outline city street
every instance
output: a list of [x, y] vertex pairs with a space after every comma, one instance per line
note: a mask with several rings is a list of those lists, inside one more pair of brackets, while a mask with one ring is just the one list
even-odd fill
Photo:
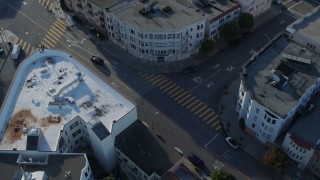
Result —
[[[181, 150], [186, 157], [191, 151], [197, 154], [205, 161], [204, 173], [209, 175], [218, 169], [225, 169], [233, 173], [238, 179], [277, 179], [276, 175], [240, 149], [234, 150], [224, 142], [225, 135], [222, 130], [219, 118], [219, 102], [227, 86], [238, 77], [242, 69], [242, 64], [263, 46], [295, 20], [308, 12], [319, 3], [313, 0], [303, 1], [287, 1], [283, 3], [285, 10], [276, 5], [272, 6], [280, 13], [255, 29], [251, 37], [244, 39], [234, 48], [228, 47], [214, 55], [202, 64], [197, 72], [186, 75], [181, 72], [162, 74], [157, 74], [142, 72], [136, 70], [123, 64], [116, 53], [105, 47], [111, 46], [107, 40], [99, 40], [90, 33], [90, 26], [74, 23], [75, 27], [67, 29], [68, 25], [64, 19], [59, 19], [55, 11], [48, 11], [47, 7], [55, 8], [55, 3], [51, 1], [34, 1], [30, 0], [20, 1], [0, 0], [0, 24], [6, 30], [10, 30], [13, 34], [7, 37], [15, 43], [23, 45], [23, 53], [17, 62], [12, 60], [10, 56], [2, 57], [1, 70], [0, 94], [7, 91], [19, 63], [28, 56], [42, 44], [49, 49], [56, 49], [66, 51], [77, 59], [119, 92], [137, 105], [138, 109], [138, 117], [156, 134], [162, 137], [168, 144]], [[105, 66], [97, 66], [92, 64], [88, 58], [92, 55], [99, 55], [105, 62]]]

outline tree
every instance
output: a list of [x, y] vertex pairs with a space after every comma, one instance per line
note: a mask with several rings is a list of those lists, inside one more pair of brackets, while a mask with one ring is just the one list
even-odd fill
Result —
[[236, 180], [235, 176], [232, 174], [226, 171], [222, 170], [218, 170], [216, 171], [215, 171], [212, 177], [212, 180]]
[[287, 160], [287, 156], [286, 155], [281, 149], [277, 148], [273, 147], [275, 148], [269, 148], [266, 152], [264, 156], [264, 161], [266, 165], [274, 169], [275, 169], [285, 164], [286, 164]]
[[214, 50], [214, 49], [216, 45], [214, 40], [209, 39], [207, 40], [206, 41], [202, 43], [200, 50], [200, 52], [204, 53], [208, 53], [209, 51]]
[[240, 32], [240, 29], [238, 23], [236, 21], [232, 21], [230, 22], [226, 24], [225, 24], [224, 28], [223, 28], [221, 33], [223, 37], [224, 37], [226, 41], [231, 42], [236, 39], [237, 39], [238, 36]]
[[250, 31], [252, 29], [253, 25], [253, 23], [254, 19], [252, 15], [248, 13], [242, 13], [239, 18], [238, 22], [241, 30], [244, 31]]

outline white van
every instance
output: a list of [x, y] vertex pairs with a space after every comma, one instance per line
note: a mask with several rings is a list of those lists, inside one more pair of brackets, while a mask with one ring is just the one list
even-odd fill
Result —
[[15, 60], [19, 58], [20, 53], [21, 49], [21, 45], [19, 44], [15, 45], [14, 44], [11, 54], [12, 59], [16, 59]]

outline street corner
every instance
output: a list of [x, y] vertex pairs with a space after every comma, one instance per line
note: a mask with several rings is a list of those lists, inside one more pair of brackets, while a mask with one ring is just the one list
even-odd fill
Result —
[[2, 38], [4, 42], [16, 42], [18, 40], [18, 36], [16, 34], [9, 30], [3, 30], [1, 33]]

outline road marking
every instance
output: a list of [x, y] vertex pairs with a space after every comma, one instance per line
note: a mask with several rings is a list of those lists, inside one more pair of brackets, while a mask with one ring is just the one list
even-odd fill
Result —
[[157, 75], [149, 80], [149, 82], [153, 82], [153, 81], [161, 76], [164, 77], [160, 74]]
[[34, 47], [32, 47], [31, 52], [31, 54], [34, 50]]
[[48, 31], [47, 34], [51, 36], [50, 37], [54, 38], [57, 42], [58, 41], [60, 40], [52, 34], [52, 33]]
[[146, 73], [141, 76], [143, 78], [146, 78], [144, 77], [150, 74]]
[[59, 29], [63, 32], [65, 31], [65, 27], [63, 28], [59, 26], [60, 25], [55, 22], [54, 24], [54, 28], [55, 27]]
[[216, 72], [211, 75], [206, 79], [199, 84], [192, 88], [189, 92], [192, 92], [193, 91], [200, 86], [205, 82], [218, 73], [223, 69], [218, 69]]
[[199, 103], [199, 104], [192, 109], [191, 108], [191, 112], [192, 112], [204, 103], [202, 102]]
[[26, 42], [25, 40], [22, 46], [22, 49], [25, 49]]
[[30, 47], [30, 46], [29, 42], [26, 50], [25, 49], [26, 54], [27, 54]]
[[66, 24], [60, 21], [59, 20], [58, 18], [55, 22], [56, 24], [64, 29], [66, 29]]
[[199, 99], [196, 99], [195, 101], [188, 106], [187, 105], [187, 109], [188, 109], [193, 105], [198, 102], [199, 102]]
[[219, 115], [216, 115], [212, 117], [207, 123], [208, 124], [209, 124], [215, 120], [218, 116]]
[[178, 94], [179, 93], [185, 90], [182, 88], [179, 90], [171, 96], [172, 98]]
[[51, 26], [51, 30], [52, 29], [56, 32], [60, 34], [60, 35], [64, 33], [60, 32], [61, 31], [56, 28], [57, 27]]
[[217, 130], [221, 129], [221, 126], [219, 126], [214, 130], [219, 131]]
[[207, 110], [198, 116], [200, 118], [211, 110], [211, 108], [208, 108]]
[[50, 41], [45, 38], [42, 39], [53, 48], [56, 46], [54, 45], [50, 42]]
[[41, 41], [41, 45], [42, 44], [46, 47], [44, 48], [50, 49], [50, 47], [43, 41]]
[[188, 95], [183, 98], [178, 102], [179, 104], [190, 96], [191, 96], [190, 92]]
[[161, 77], [153, 82], [151, 83], [155, 85], [156, 84], [160, 81], [164, 79], [165, 78], [167, 78], [165, 76], [161, 76]]
[[45, 35], [45, 37], [52, 41], [54, 44], [58, 43], [47, 35]]
[[155, 87], [158, 87], [163, 84], [167, 82], [168, 81], [169, 81], [168, 83], [170, 84], [171, 83], [169, 80], [170, 79], [165, 79], [164, 81], [160, 82], [160, 83], [155, 85]]
[[43, 0], [41, 3], [42, 6], [44, 6], [44, 4], [45, 0]]
[[217, 137], [220, 133], [219, 133], [215, 135], [212, 139], [208, 141], [209, 142], [204, 145], [204, 147], [206, 147]]
[[211, 125], [212, 128], [218, 124], [219, 122], [220, 121], [216, 121], [215, 123]]
[[288, 8], [289, 10], [293, 7], [303, 2], [304, 1], [301, 1], [293, 5]]
[[[160, 87], [160, 91], [161, 90], [174, 82], [170, 81], [168, 83]], [[168, 80], [169, 80], [169, 79], [168, 78]], [[162, 83], [161, 82], [161, 84], [162, 84]], [[160, 85], [160, 84], [159, 83], [159, 85]]]
[[181, 87], [177, 86], [176, 87], [167, 93], [167, 95], [169, 95], [179, 88]]
[[195, 115], [196, 115], [200, 112], [208, 106], [206, 105], [201, 108], [196, 112], [195, 111]]
[[56, 20], [58, 21], [62, 24], [65, 25], [67, 24], [63, 21], [59, 19]]
[[153, 74], [149, 74], [151, 75], [147, 77], [144, 79], [150, 81], [148, 80], [154, 76], [156, 75]]
[[[51, 28], [49, 31], [50, 31], [56, 35], [56, 37], [57, 35], [59, 39], [60, 37], [62, 36], [58, 34], [53, 30]], [[48, 32], [48, 33], [49, 33], [50, 32]]]
[[175, 83], [163, 90], [163, 92], [165, 92], [167, 91], [176, 85]]
[[295, 19], [299, 18], [295, 16], [285, 12], [282, 12], [282, 13], [287, 15]]
[[18, 39], [20, 40], [19, 43], [16, 44], [20, 44], [21, 45], [23, 41], [22, 39]]
[[189, 92], [187, 91], [185, 91], [177, 97], [176, 96], [175, 100], [179, 99], [179, 98]]
[[[184, 106], [194, 99], [196, 98], [194, 96], [191, 98], [183, 104], [181, 105]], [[190, 95], [191, 95], [191, 94], [190, 93]]]
[[208, 118], [213, 114], [214, 114], [214, 111], [212, 111], [209, 115], [204, 118], [203, 121], [204, 121]]

